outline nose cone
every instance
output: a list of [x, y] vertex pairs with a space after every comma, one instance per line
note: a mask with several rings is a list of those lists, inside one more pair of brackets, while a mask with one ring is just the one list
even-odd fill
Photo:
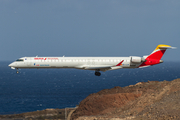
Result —
[[8, 65], [10, 67], [15, 67], [15, 63], [14, 62]]
[[8, 66], [12, 68], [10, 69], [15, 69], [15, 63], [14, 62], [8, 65]]
[[12, 67], [12, 63], [7, 66]]

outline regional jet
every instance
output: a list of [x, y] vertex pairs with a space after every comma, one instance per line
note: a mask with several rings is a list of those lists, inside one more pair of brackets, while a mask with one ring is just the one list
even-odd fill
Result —
[[125, 68], [141, 68], [150, 66], [158, 64], [164, 62], [161, 59], [165, 52], [167, 48], [175, 48], [168, 45], [161, 44], [159, 45], [158, 45], [154, 51], [149, 55], [141, 57], [136, 56], [122, 57], [63, 57], [37, 57], [39, 56], [33, 57], [23, 57], [18, 59], [9, 65], [12, 69], [16, 69], [17, 70], [16, 73], [19, 73], [18, 69], [29, 68], [34, 68], [38, 69], [43, 68], [71, 68], [87, 70], [91, 70], [95, 71], [95, 75], [98, 76], [102, 75], [101, 74], [100, 71], [104, 71], [103, 72], [110, 70], [113, 70]]

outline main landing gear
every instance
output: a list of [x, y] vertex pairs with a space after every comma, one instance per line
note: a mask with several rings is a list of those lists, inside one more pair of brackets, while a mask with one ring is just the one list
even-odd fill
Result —
[[95, 71], [95, 75], [98, 76], [102, 75], [101, 74], [99, 71]]

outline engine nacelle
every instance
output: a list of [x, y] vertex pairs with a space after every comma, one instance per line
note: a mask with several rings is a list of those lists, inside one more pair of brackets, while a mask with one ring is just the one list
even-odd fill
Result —
[[131, 57], [131, 62], [134, 63], [140, 63], [145, 61], [145, 59], [140, 57]]

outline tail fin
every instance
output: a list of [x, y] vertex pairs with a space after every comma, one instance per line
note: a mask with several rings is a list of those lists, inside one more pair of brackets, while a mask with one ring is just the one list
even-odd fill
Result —
[[168, 45], [165, 45], [161, 44], [157, 46], [156, 49], [145, 59], [153, 59], [160, 60], [164, 54], [166, 50], [166, 49], [170, 48], [174, 48]]
[[164, 61], [161, 60], [161, 59], [164, 54], [166, 50], [167, 49], [172, 48], [172, 49], [176, 47], [172, 47], [168, 45], [161, 44], [159, 45], [158, 45], [154, 51], [148, 56], [145, 58], [146, 61], [142, 63], [139, 67], [144, 67], [152, 65], [158, 64]]

